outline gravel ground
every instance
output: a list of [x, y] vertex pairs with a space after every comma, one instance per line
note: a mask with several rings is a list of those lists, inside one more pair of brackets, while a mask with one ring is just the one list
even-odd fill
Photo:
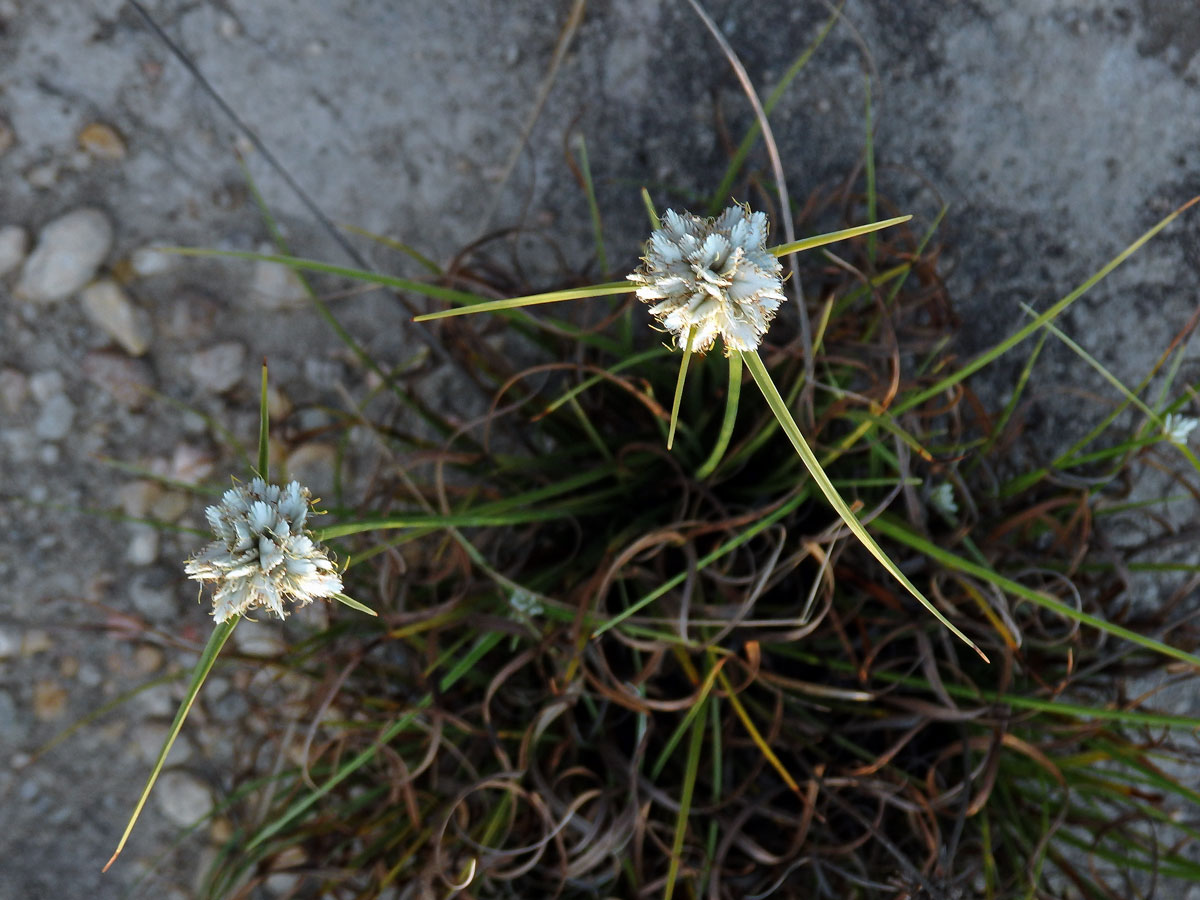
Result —
[[[212, 421], [253, 442], [257, 365], [270, 360], [277, 412], [289, 413], [277, 453], [319, 488], [330, 476], [331, 448], [318, 437], [330, 407], [365, 395], [372, 381], [309, 309], [290, 274], [270, 266], [184, 259], [153, 252], [164, 243], [258, 250], [267, 237], [237, 164], [241, 152], [298, 253], [346, 263], [344, 251], [129, 3], [0, 0], [0, 580], [0, 900], [71, 897], [190, 897], [207, 855], [208, 825], [139, 882], [180, 830], [229, 791], [230, 733], [243, 728], [250, 666], [211, 684], [125, 854], [109, 874], [100, 875], [173, 712], [176, 681], [151, 688], [39, 754], [50, 739], [115, 697], [192, 663], [185, 648], [203, 643], [209, 624], [178, 564], [197, 539], [86, 514], [98, 509], [198, 526], [204, 504], [113, 467], [110, 458], [187, 483], [223, 484], [237, 465]], [[674, 199], [714, 184], [725, 156], [714, 126], [718, 112], [736, 133], [750, 121], [746, 105], [710, 38], [682, 0], [592, 0], [523, 151], [502, 180], [547, 74], [572, 4], [566, 0], [299, 0], [157, 0], [146, 8], [330, 219], [389, 234], [442, 262], [490, 229], [519, 225], [530, 229], [508, 258], [537, 281], [589, 266], [591, 223], [563, 156], [570, 135], [586, 136], [613, 261], [632, 261], [645, 230], [637, 187]], [[845, 25], [834, 32], [773, 118], [794, 197], [836, 185], [861, 158], [865, 47], [879, 79], [874, 91], [881, 183], [898, 208], [929, 218], [945, 200], [948, 284], [966, 319], [965, 352], [1020, 323], [1019, 300], [1043, 307], [1078, 283], [1169, 210], [1200, 190], [1200, 18], [1190, 0], [1071, 4], [1037, 0], [915, 0], [902, 4], [849, 1]], [[1070, 332], [1120, 376], [1137, 378], [1194, 310], [1200, 269], [1200, 218], [1193, 214], [1140, 254], [1066, 317]], [[707, 2], [764, 94], [828, 16], [819, 2]], [[422, 345], [394, 297], [362, 293], [336, 300], [336, 313], [376, 356], [394, 363], [419, 356]], [[374, 266], [413, 275], [408, 262], [358, 241]], [[243, 652], [269, 651], [278, 634], [241, 627]], [[1063, 383], [1082, 383], [1078, 363], [1058, 354]], [[1050, 425], [1079, 416], [1050, 397]], [[1000, 401], [1011, 371], [1001, 365], [991, 386]]]

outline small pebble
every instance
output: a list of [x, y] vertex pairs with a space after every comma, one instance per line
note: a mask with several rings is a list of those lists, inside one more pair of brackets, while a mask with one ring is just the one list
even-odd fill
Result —
[[33, 374], [29, 379], [29, 387], [35, 399], [41, 404], [46, 403], [50, 398], [63, 392], [65, 387], [65, 380], [60, 372], [53, 370], [47, 370]]
[[70, 155], [66, 161], [66, 166], [76, 172], [84, 172], [91, 168], [96, 158], [83, 150], [77, 150]]
[[0, 156], [3, 156], [12, 146], [15, 142], [15, 134], [9, 123], [5, 119], [0, 119]]
[[135, 250], [129, 260], [132, 271], [138, 276], [143, 278], [166, 273], [172, 268], [176, 258], [171, 253], [165, 253], [153, 246], [147, 246]]
[[234, 833], [234, 827], [231, 821], [227, 818], [218, 816], [212, 820], [209, 830], [209, 837], [211, 842], [216, 845], [221, 845], [231, 839]]
[[228, 723], [232, 723], [240, 720], [248, 713], [249, 706], [243, 694], [236, 692], [230, 692], [222, 697], [213, 699], [208, 702], [207, 707], [215, 721]]
[[76, 292], [91, 280], [109, 252], [113, 239], [112, 227], [105, 213], [93, 208], [82, 208], [69, 213], [47, 224], [40, 233], [36, 247], [24, 264], [19, 282], [14, 292], [17, 298], [36, 303], [44, 303], [62, 299]]
[[190, 506], [190, 498], [181, 491], [167, 490], [162, 492], [151, 508], [150, 512], [153, 518], [165, 522], [174, 522], [181, 518]]
[[59, 164], [55, 162], [46, 162], [34, 165], [27, 169], [24, 174], [25, 181], [33, 188], [39, 190], [48, 190], [57, 184], [60, 168]]
[[334, 485], [334, 476], [337, 458], [337, 450], [331, 445], [318, 442], [309, 442], [298, 447], [287, 456], [287, 467], [289, 478], [297, 480], [309, 487], [315, 496], [329, 495]]
[[23, 637], [21, 644], [21, 655], [27, 658], [40, 653], [47, 652], [53, 648], [53, 642], [49, 633], [43, 629], [29, 629]]
[[109, 279], [103, 279], [86, 286], [80, 293], [79, 298], [84, 311], [91, 322], [110, 336], [130, 355], [135, 357], [143, 355], [148, 349], [152, 334], [147, 314], [135, 306], [120, 285]]
[[142, 645], [134, 652], [134, 661], [137, 671], [141, 674], [152, 674], [156, 672], [162, 667], [164, 660], [163, 651], [157, 647], [148, 645]]
[[8, 414], [15, 414], [21, 408], [29, 391], [29, 380], [23, 373], [11, 368], [2, 368], [0, 372], [0, 403]]
[[137, 612], [152, 623], [160, 623], [169, 621], [177, 616], [178, 610], [174, 587], [176, 583], [175, 576], [160, 566], [132, 578], [127, 597]]
[[133, 566], [143, 566], [151, 564], [157, 558], [159, 550], [159, 533], [154, 527], [147, 525], [136, 525], [131, 525], [132, 535], [126, 547], [125, 559]]
[[308, 357], [304, 359], [303, 368], [305, 379], [312, 386], [318, 388], [329, 388], [342, 378], [343, 367], [334, 360]]
[[[174, 715], [178, 707], [177, 699], [172, 695], [171, 684], [161, 684], [141, 691], [129, 700], [134, 709], [129, 718], [136, 720], [155, 717], [169, 717]], [[123, 671], [123, 666], [118, 663], [117, 670]], [[110, 660], [110, 669], [112, 664]]]
[[278, 421], [287, 417], [293, 409], [293, 405], [290, 399], [283, 390], [269, 383], [267, 393], [268, 413], [272, 421]]
[[[274, 898], [283, 898], [296, 896], [303, 884], [307, 879], [304, 874], [293, 871], [276, 871], [265, 879], [264, 886], [269, 895]], [[307, 855], [302, 848], [294, 845], [284, 849], [272, 860], [272, 868], [276, 870], [302, 869], [308, 860]]]
[[277, 622], [257, 621], [246, 620], [239, 623], [239, 627], [233, 631], [232, 639], [236, 648], [244, 654], [258, 656], [278, 656], [286, 650], [286, 644], [279, 633]]
[[84, 376], [111, 396], [123, 407], [132, 410], [140, 409], [149, 398], [149, 393], [153, 386], [153, 371], [144, 360], [131, 358], [123, 353], [103, 351], [92, 351], [84, 357], [81, 368]]
[[45, 402], [34, 426], [34, 432], [39, 439], [50, 441], [59, 440], [65, 437], [71, 432], [76, 410], [74, 406], [65, 394], [57, 394]]
[[[0, 690], [0, 746], [7, 745], [17, 745], [23, 742], [27, 736], [28, 730], [27, 720], [19, 714], [16, 702], [8, 691]], [[13, 768], [18, 768], [14, 761]]]
[[28, 251], [28, 236], [25, 230], [18, 226], [11, 225], [0, 228], [0, 277], [14, 270], [23, 262]]
[[94, 158], [107, 161], [118, 161], [126, 157], [126, 146], [124, 140], [113, 127], [101, 122], [95, 122], [86, 126], [78, 135], [78, 141], [81, 148]]
[[202, 819], [210, 813], [213, 807], [212, 797], [208, 787], [203, 782], [186, 772], [174, 770], [162, 773], [153, 792], [161, 812], [165, 817], [178, 826], [189, 826]]
[[221, 311], [220, 304], [209, 295], [194, 289], [182, 289], [180, 293], [159, 306], [156, 310], [156, 320], [165, 335], [172, 338], [194, 339], [206, 337], [212, 330], [214, 323]]
[[61, 452], [58, 446], [54, 444], [45, 444], [38, 449], [38, 458], [41, 463], [45, 465], [50, 466], [57, 464], [61, 457]]
[[146, 479], [141, 479], [122, 484], [117, 490], [115, 494], [116, 501], [125, 515], [135, 518], [143, 518], [147, 517], [153, 505], [163, 492], [163, 488], [157, 482]]
[[211, 452], [191, 444], [179, 443], [174, 449], [171, 460], [164, 473], [173, 480], [193, 485], [198, 484], [208, 478], [214, 469], [215, 459]]
[[219, 394], [234, 388], [242, 379], [247, 349], [240, 343], [231, 341], [218, 344], [208, 349], [191, 354], [188, 364], [188, 370], [197, 386]]
[[6, 627], [0, 627], [0, 659], [16, 656], [19, 652], [21, 648], [22, 640], [20, 635], [16, 630]]
[[[304, 305], [309, 299], [303, 283], [295, 271], [284, 265], [259, 260], [255, 263], [250, 291], [250, 295], [259, 308], [266, 310], [278, 310], [298, 307]], [[267, 245], [260, 248], [260, 252], [269, 254], [275, 251], [274, 247]]]
[[55, 680], [44, 680], [35, 683], [33, 693], [33, 709], [35, 717], [40, 721], [52, 721], [62, 715], [67, 706], [68, 692]]
[[307, 878], [301, 874], [290, 872], [278, 872], [267, 877], [264, 882], [264, 887], [270, 897], [279, 899], [297, 896], [300, 887]]
[[66, 656], [59, 660], [58, 668], [60, 676], [66, 679], [74, 679], [78, 673], [80, 668], [80, 663], [77, 657], [70, 656]]

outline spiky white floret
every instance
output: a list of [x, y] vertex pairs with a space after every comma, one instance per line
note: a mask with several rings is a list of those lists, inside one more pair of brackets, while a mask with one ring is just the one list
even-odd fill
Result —
[[726, 352], [756, 350], [780, 304], [785, 300], [779, 261], [766, 250], [768, 226], [766, 215], [741, 206], [732, 206], [715, 219], [668, 210], [662, 218], [662, 227], [653, 232], [645, 247], [642, 265], [627, 278], [637, 284], [636, 296], [651, 305], [650, 312], [665, 329], [673, 333], [677, 344], [684, 345], [693, 326], [692, 349], [699, 352], [710, 350], [718, 335], [722, 338]]
[[217, 624], [257, 608], [265, 608], [281, 618], [287, 617], [284, 600], [301, 605], [342, 592], [342, 581], [326, 551], [314, 542], [304, 527], [311, 505], [310, 492], [295, 480], [284, 487], [267, 484], [257, 477], [247, 485], [237, 485], [224, 493], [220, 504], [206, 508], [206, 516], [216, 539], [185, 563], [185, 571], [192, 580], [214, 583], [213, 616]]
[[1179, 444], [1186, 444], [1190, 434], [1200, 423], [1200, 419], [1179, 414], [1171, 413], [1165, 417], [1163, 425], [1163, 433], [1171, 442]]

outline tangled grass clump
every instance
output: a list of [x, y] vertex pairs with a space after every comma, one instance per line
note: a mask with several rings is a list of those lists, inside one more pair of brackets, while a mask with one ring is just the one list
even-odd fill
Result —
[[[1100, 538], [1099, 518], [1138, 513], [1118, 499], [1139, 466], [1182, 458], [1158, 427], [1141, 436], [1101, 431], [1108, 444], [1039, 472], [1013, 470], [1005, 453], [1024, 438], [1019, 398], [994, 416], [965, 383], [944, 339], [955, 318], [923, 235], [903, 230], [843, 248], [839, 260], [804, 271], [819, 323], [815, 382], [805, 382], [801, 342], [779, 322], [762, 348], [766, 367], [807, 430], [825, 471], [912, 579], [992, 660], [986, 664], [922, 611], [826, 507], [767, 404], [728, 378], [727, 361], [714, 352], [692, 367], [673, 452], [663, 442], [677, 360], [666, 346], [635, 348], [636, 369], [596, 332], [564, 337], [521, 309], [506, 314], [552, 358], [576, 360], [496, 372], [491, 414], [415, 455], [395, 442], [370, 479], [374, 492], [325, 538], [348, 535], [349, 577], [371, 592], [379, 620], [350, 619], [312, 636], [281, 664], [312, 683], [304, 759], [273, 776], [267, 815], [240, 823], [209, 880], [208, 897], [241, 896], [272, 873], [291, 872], [309, 896], [646, 897], [1005, 897], [1129, 896], [1153, 877], [1197, 879], [1192, 820], [1175, 806], [1197, 798], [1168, 768], [1195, 764], [1194, 720], [1154, 710], [1151, 696], [1128, 697], [1129, 679], [1162, 670], [1164, 654], [1193, 665], [1196, 628], [1171, 612], [1115, 623], [1107, 618], [1146, 546], [1115, 551]], [[539, 450], [493, 449], [488, 438], [508, 431]], [[456, 344], [469, 349], [484, 333], [460, 321]], [[363, 531], [403, 527], [385, 541]]]
[[[489, 395], [486, 415], [456, 421], [340, 329], [349, 347], [418, 426], [353, 409], [341, 421], [377, 440], [373, 471], [342, 480], [365, 491], [330, 505], [336, 523], [313, 533], [350, 560], [342, 578], [379, 616], [332, 618], [260, 670], [292, 691], [291, 702], [255, 710], [276, 762], [264, 771], [262, 733], [234, 735], [240, 770], [222, 810], [231, 832], [206, 880], [203, 897], [247, 897], [287, 876], [290, 896], [344, 898], [906, 898], [928, 900], [1147, 896], [1163, 881], [1200, 882], [1198, 795], [1184, 774], [1198, 763], [1197, 720], [1156, 706], [1157, 691], [1193, 686], [1200, 635], [1184, 602], [1200, 568], [1170, 555], [1173, 525], [1158, 507], [1177, 498], [1130, 499], [1128, 486], [1146, 472], [1163, 473], [1189, 502], [1200, 497], [1200, 462], [1187, 446], [1195, 386], [1179, 383], [1190, 321], [1141, 385], [1118, 394], [1087, 436], [1047, 461], [1024, 418], [1039, 348], [1054, 337], [1099, 366], [1053, 324], [1066, 308], [1192, 204], [1167, 216], [1085, 283], [976, 358], [963, 362], [951, 350], [956, 316], [937, 272], [936, 218], [921, 232], [899, 215], [880, 224], [869, 141], [864, 192], [835, 210], [818, 194], [794, 220], [785, 195], [772, 217], [789, 231], [818, 221], [873, 222], [767, 250], [763, 213], [672, 219], [630, 280], [544, 292], [500, 273], [483, 242], [460, 255], [449, 272], [411, 251], [434, 276], [412, 281], [285, 256], [240, 254], [470, 307], [427, 312], [424, 319], [493, 311], [434, 326], [434, 345]], [[972, 388], [971, 376], [1035, 335], [1038, 340], [1004, 409], [993, 409]], [[809, 301], [785, 305], [775, 256], [822, 243], [845, 236], [836, 256], [808, 254], [795, 270]], [[1157, 608], [1130, 600], [1142, 572], [1176, 572], [1189, 581]], [[170, 739], [238, 619], [215, 628]], [[582, 297], [608, 314], [544, 315], [539, 304]], [[675, 344], [656, 344], [631, 293], [637, 288]], [[751, 132], [712, 201], [724, 206], [755, 134]], [[490, 336], [523, 339], [521, 363], [493, 351]], [[1117, 545], [1105, 531], [1135, 519], [1144, 538]], [[265, 383], [258, 475], [268, 475]], [[737, 185], [767, 208], [773, 201], [756, 178]], [[720, 334], [730, 354], [708, 352]], [[580, 179], [594, 211], [590, 172]], [[597, 213], [597, 259], [606, 259]]]

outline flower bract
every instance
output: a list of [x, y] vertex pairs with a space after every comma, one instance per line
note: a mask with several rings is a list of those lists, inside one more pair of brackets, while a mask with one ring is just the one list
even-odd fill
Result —
[[722, 338], [726, 354], [756, 349], [781, 303], [785, 300], [780, 263], [766, 248], [768, 225], [766, 215], [741, 206], [732, 206], [715, 219], [668, 210], [646, 244], [642, 265], [627, 278], [637, 284], [636, 296], [651, 305], [650, 312], [683, 345], [694, 326], [691, 348], [701, 353], [710, 349], [718, 335]]
[[1166, 416], [1163, 423], [1163, 434], [1171, 441], [1178, 444], [1186, 444], [1190, 434], [1200, 423], [1200, 419], [1179, 414], [1171, 413]]
[[316, 544], [304, 526], [311, 507], [310, 492], [294, 480], [284, 487], [269, 484], [257, 477], [247, 485], [237, 485], [224, 493], [220, 504], [206, 508], [206, 516], [216, 539], [185, 563], [185, 571], [191, 579], [214, 584], [213, 616], [217, 624], [260, 607], [286, 618], [285, 601], [304, 606], [315, 599], [329, 597], [342, 591], [342, 580], [324, 548]]

